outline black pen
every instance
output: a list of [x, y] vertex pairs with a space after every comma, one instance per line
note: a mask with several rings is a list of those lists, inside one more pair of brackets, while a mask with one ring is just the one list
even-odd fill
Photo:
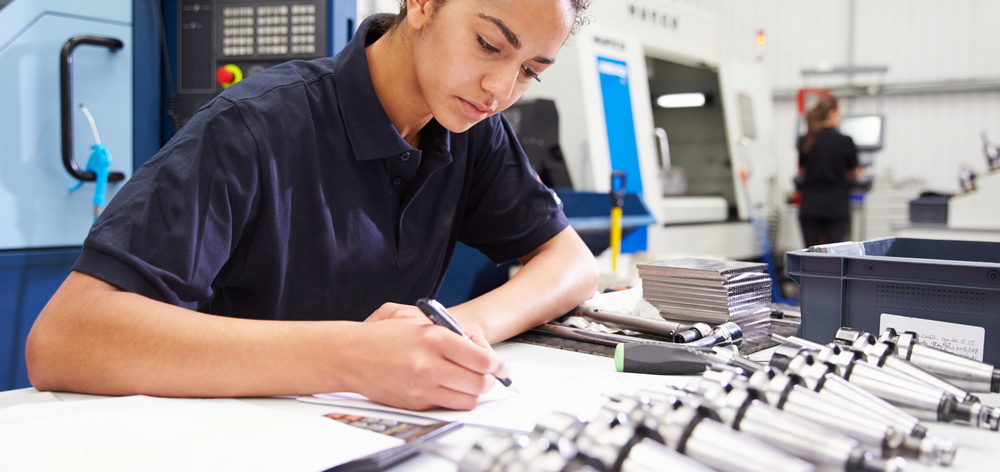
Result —
[[[416, 305], [434, 324], [445, 327], [465, 338], [471, 340], [461, 329], [457, 322], [451, 316], [443, 305], [433, 299], [421, 298], [416, 301]], [[508, 387], [512, 386], [512, 381], [508, 378], [501, 378], [494, 375], [503, 386]]]

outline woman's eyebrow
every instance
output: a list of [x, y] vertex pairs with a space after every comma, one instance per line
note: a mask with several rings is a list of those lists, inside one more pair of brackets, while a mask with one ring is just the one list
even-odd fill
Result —
[[[503, 21], [495, 17], [479, 12], [477, 16], [494, 24], [501, 32], [507, 41], [516, 49], [520, 49], [521, 44], [516, 34], [507, 27]], [[539, 57], [531, 59], [535, 62], [542, 64], [552, 64], [556, 61], [551, 58]]]
[[496, 25], [510, 44], [516, 49], [520, 49], [521, 44], [515, 33], [512, 32], [505, 24], [502, 20], [485, 14], [486, 13], [478, 13], [479, 17]]

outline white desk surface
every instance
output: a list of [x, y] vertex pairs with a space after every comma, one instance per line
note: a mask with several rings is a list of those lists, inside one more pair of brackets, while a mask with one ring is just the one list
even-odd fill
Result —
[[[908, 460], [908, 471], [972, 472], [997, 470], [1000, 462], [1000, 432], [981, 430], [965, 426], [937, 423], [925, 423], [930, 433], [954, 440], [959, 447], [953, 465], [947, 468], [922, 464], [912, 459]], [[519, 343], [505, 342], [493, 347], [509, 362], [554, 366], [563, 366], [613, 372], [615, 368], [613, 359], [574, 352]], [[456, 471], [458, 466], [441, 456], [458, 460], [487, 430], [482, 428], [466, 426], [441, 438], [434, 444], [425, 447], [434, 448], [435, 454], [423, 453], [391, 469], [395, 471]], [[239, 400], [260, 406], [294, 412], [320, 415], [332, 412], [346, 412], [345, 408], [303, 403], [292, 399], [270, 398], [245, 398]], [[30, 388], [0, 392], [0, 408], [7, 406], [35, 401], [51, 401], [53, 394]], [[70, 393], [55, 393], [54, 396], [63, 401], [77, 401], [104, 397]], [[985, 404], [992, 406], [1000, 406], [1000, 394], [979, 395]], [[363, 415], [372, 415], [371, 411], [357, 411]]]

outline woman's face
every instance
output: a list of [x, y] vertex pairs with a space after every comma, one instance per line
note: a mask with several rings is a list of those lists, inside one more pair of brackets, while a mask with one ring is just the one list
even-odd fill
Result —
[[450, 0], [439, 8], [435, 0], [430, 0], [427, 6], [423, 21], [416, 33], [414, 50], [417, 84], [430, 112], [441, 125], [453, 132], [463, 132], [478, 122], [509, 107], [553, 61], [572, 28], [576, 15], [568, 0]]

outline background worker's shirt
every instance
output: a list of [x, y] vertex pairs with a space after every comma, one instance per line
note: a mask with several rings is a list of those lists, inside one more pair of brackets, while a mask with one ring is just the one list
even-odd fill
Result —
[[363, 320], [385, 302], [414, 303], [417, 298], [436, 295], [457, 241], [463, 241], [499, 263], [528, 254], [565, 228], [568, 223], [552, 193], [538, 181], [506, 120], [496, 114], [461, 134], [450, 133], [433, 120], [423, 130], [419, 149], [412, 148], [400, 137], [381, 106], [371, 81], [364, 47], [381, 34], [369, 29], [380, 18], [366, 20], [346, 48], [335, 57], [281, 64], [234, 85], [196, 113], [188, 124], [122, 188], [92, 229], [74, 269], [136, 294], [199, 311], [241, 318], [303, 320]]
[[805, 171], [801, 192], [800, 216], [816, 218], [841, 219], [850, 218], [850, 182], [847, 177], [848, 172], [858, 166], [857, 149], [852, 139], [831, 128], [822, 128], [819, 133], [809, 153], [799, 153], [799, 164]]

